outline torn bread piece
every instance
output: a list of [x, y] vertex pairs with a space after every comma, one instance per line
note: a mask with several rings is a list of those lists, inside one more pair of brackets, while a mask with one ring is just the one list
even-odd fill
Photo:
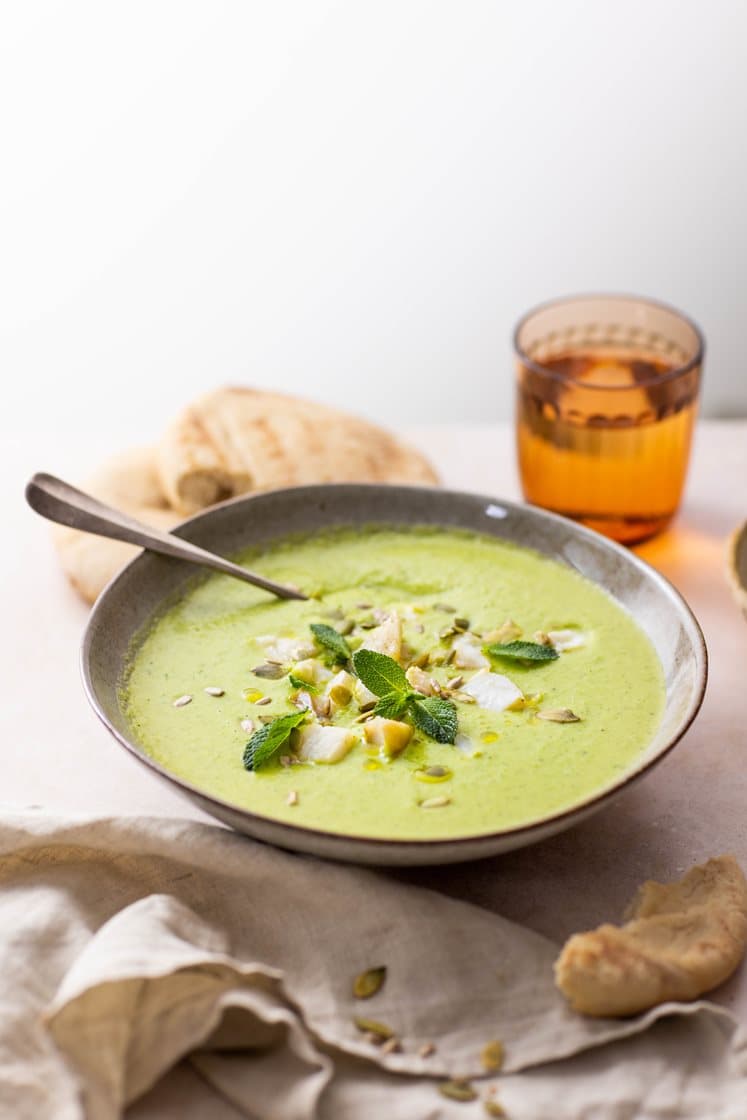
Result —
[[747, 945], [747, 882], [735, 858], [726, 854], [691, 869], [682, 880], [667, 885], [651, 881], [644, 883], [628, 911], [629, 921], [621, 927], [605, 924], [595, 930], [574, 935], [566, 943], [555, 965], [555, 982], [574, 1010], [592, 1016], [630, 1016], [668, 1000], [691, 1000], [726, 980], [740, 963]]
[[158, 450], [158, 469], [161, 483], [171, 506], [186, 515], [225, 499], [251, 491], [327, 482], [367, 482], [435, 484], [439, 481], [426, 459], [384, 430], [361, 419], [311, 401], [246, 387], [224, 388], [212, 392], [185, 408], [165, 433]]
[[[83, 484], [82, 489], [117, 509], [127, 513], [148, 525], [167, 530], [180, 520], [180, 516], [169, 508], [161, 487], [155, 465], [155, 451], [144, 447], [121, 454], [106, 463]], [[87, 602], [92, 603], [114, 575], [141, 550], [136, 546], [86, 533], [64, 526], [54, 526], [53, 537], [63, 569], [70, 583]]]

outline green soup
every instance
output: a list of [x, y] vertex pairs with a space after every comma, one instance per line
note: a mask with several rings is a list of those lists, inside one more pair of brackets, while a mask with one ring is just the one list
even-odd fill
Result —
[[[570, 569], [533, 552], [480, 535], [439, 528], [398, 529], [335, 530], [276, 543], [266, 551], [247, 552], [239, 559], [271, 578], [296, 584], [315, 597], [307, 601], [280, 601], [225, 576], [209, 576], [157, 619], [135, 650], [121, 692], [122, 706], [140, 746], [165, 769], [209, 794], [262, 815], [328, 831], [371, 837], [413, 839], [458, 837], [513, 828], [561, 811], [614, 783], [635, 762], [655, 734], [664, 706], [663, 672], [652, 645], [635, 623], [606, 593]], [[330, 704], [329, 677], [343, 667], [324, 668], [327, 652], [314, 641], [309, 625], [321, 622], [343, 633], [350, 650], [367, 645], [394, 619], [399, 629], [401, 667], [418, 662], [425, 677], [453, 704], [459, 721], [456, 743], [439, 742], [417, 727], [405, 749], [393, 757], [364, 738], [372, 700], [364, 704], [359, 685], [349, 703]], [[295, 711], [310, 699], [322, 712], [321, 723], [352, 729], [357, 738], [345, 757], [334, 763], [298, 762], [292, 741], [256, 771], [246, 771], [242, 758], [251, 733], [276, 717]], [[539, 645], [554, 645], [553, 659], [533, 663], [485, 654], [487, 645], [517, 638]], [[468, 692], [475, 677], [518, 690], [521, 698], [503, 711], [484, 706], [482, 691]], [[319, 678], [309, 689], [293, 672], [300, 659], [307, 678], [310, 663]]]

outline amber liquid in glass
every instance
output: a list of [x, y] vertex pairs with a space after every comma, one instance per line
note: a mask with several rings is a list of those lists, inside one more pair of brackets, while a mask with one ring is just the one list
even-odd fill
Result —
[[519, 365], [517, 426], [519, 465], [526, 500], [578, 520], [619, 541], [634, 543], [654, 534], [666, 525], [678, 506], [684, 481], [697, 405], [698, 371], [666, 377], [676, 367], [660, 354], [634, 352], [629, 348], [598, 348], [588, 347], [541, 358], [541, 370]]

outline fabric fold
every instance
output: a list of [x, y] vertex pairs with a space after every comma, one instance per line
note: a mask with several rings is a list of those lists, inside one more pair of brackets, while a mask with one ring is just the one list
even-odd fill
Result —
[[[598, 1071], [629, 1045], [638, 1054], [633, 1036], [650, 1030], [675, 1039], [683, 1065], [680, 1088], [687, 1084], [688, 1044], [702, 1049], [704, 1036], [725, 1073], [725, 1091], [747, 1091], [742, 1040], [734, 1046], [735, 1021], [724, 1009], [710, 1003], [670, 1004], [628, 1021], [594, 1021], [572, 1014], [554, 987], [551, 967], [558, 947], [543, 937], [475, 907], [373, 872], [283, 853], [217, 827], [182, 821], [141, 818], [60, 821], [28, 813], [0, 822], [0, 925], [14, 934], [0, 946], [7, 983], [1, 998], [14, 1013], [0, 1021], [0, 1079], [28, 1077], [15, 1114], [20, 1120], [112, 1120], [153, 1089], [180, 1061], [188, 1061], [211, 1090], [244, 1114], [291, 1120], [326, 1120], [334, 1101], [355, 1116], [356, 1089], [376, 1100], [392, 1097], [391, 1120], [399, 1115], [393, 1100], [422, 1098], [421, 1115], [468, 1116], [469, 1110], [439, 1097], [432, 1080], [455, 1077], [486, 1079], [479, 1055], [488, 1040], [502, 1040], [507, 1058], [499, 1081], [508, 1095], [523, 1081], [528, 1102], [549, 1079], [585, 1062]], [[386, 1023], [400, 1040], [401, 1052], [384, 1052], [355, 1027], [356, 1015]], [[351, 982], [360, 971], [385, 964], [387, 981], [372, 1000], [354, 1000]], [[24, 969], [36, 978], [28, 988], [15, 981]], [[436, 1047], [428, 1058], [419, 1051], [428, 1042]], [[54, 1099], [43, 1089], [55, 1081]]]

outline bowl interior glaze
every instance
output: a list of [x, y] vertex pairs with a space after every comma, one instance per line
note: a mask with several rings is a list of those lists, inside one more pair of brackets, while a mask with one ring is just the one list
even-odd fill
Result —
[[387, 840], [347, 836], [272, 820], [216, 798], [165, 771], [135, 743], [118, 701], [118, 688], [132, 643], [154, 615], [196, 580], [193, 566], [146, 552], [137, 557], [108, 585], [95, 605], [84, 638], [81, 657], [85, 689], [94, 710], [120, 744], [209, 813], [247, 835], [284, 847], [328, 858], [380, 865], [439, 864], [493, 855], [543, 839], [591, 815], [664, 756], [684, 734], [701, 705], [707, 677], [707, 655], [700, 627], [686, 603], [664, 578], [629, 551], [571, 521], [532, 507], [474, 494], [425, 488], [352, 484], [330, 484], [282, 490], [232, 500], [188, 520], [173, 532], [224, 556], [286, 536], [334, 526], [383, 524], [405, 526], [434, 524], [477, 531], [536, 550], [572, 568], [610, 593], [635, 619], [654, 645], [665, 672], [666, 700], [662, 723], [647, 749], [615, 785], [565, 811], [522, 827], [450, 840]]

